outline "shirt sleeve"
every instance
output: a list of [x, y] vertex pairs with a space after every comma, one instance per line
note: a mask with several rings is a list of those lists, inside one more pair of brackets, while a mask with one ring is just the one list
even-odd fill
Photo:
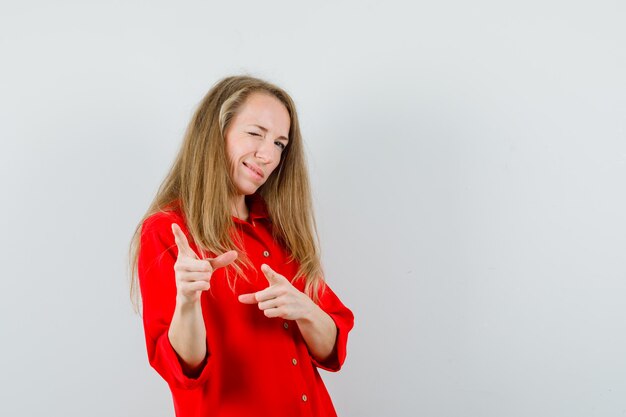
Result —
[[201, 369], [191, 375], [186, 375], [182, 368], [179, 356], [170, 344], [168, 333], [176, 302], [176, 288], [174, 267], [177, 257], [178, 251], [170, 225], [175, 222], [186, 232], [186, 228], [180, 217], [166, 213], [158, 213], [145, 220], [142, 226], [138, 262], [138, 274], [141, 292], [143, 309], [143, 320], [149, 363], [166, 381], [169, 385], [182, 389], [193, 389], [205, 383], [208, 377], [211, 362], [210, 358], [203, 363]]
[[354, 316], [351, 310], [345, 306], [327, 284], [320, 291], [319, 305], [333, 320], [337, 328], [337, 336], [334, 349], [329, 358], [321, 362], [312, 357], [311, 358], [314, 365], [322, 369], [333, 372], [339, 371], [344, 364], [347, 353], [347, 348], [348, 334], [353, 327], [354, 323]]

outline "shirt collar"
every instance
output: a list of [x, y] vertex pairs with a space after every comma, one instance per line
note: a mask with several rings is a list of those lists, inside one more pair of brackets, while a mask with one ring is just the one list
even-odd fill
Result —
[[249, 202], [249, 207], [250, 217], [256, 219], [269, 218], [269, 214], [266, 203], [263, 197], [259, 193], [255, 193], [247, 197]]
[[[245, 197], [249, 210], [249, 221], [260, 219], [269, 219], [269, 214], [266, 203], [263, 197], [257, 192], [255, 194], [249, 195]], [[239, 219], [233, 216], [234, 221]]]
[[[248, 195], [245, 197], [247, 205], [249, 209], [249, 221], [260, 219], [268, 219], [270, 218], [266, 203], [263, 197], [257, 192], [251, 195]], [[182, 211], [180, 208], [180, 200], [176, 200], [166, 207], [176, 209], [182, 213]], [[233, 220], [237, 222], [246, 222], [232, 215]]]

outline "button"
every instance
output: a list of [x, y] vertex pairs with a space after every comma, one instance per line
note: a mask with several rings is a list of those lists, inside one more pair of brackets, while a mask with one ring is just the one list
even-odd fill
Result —
[[285, 329], [288, 329], [289, 325], [287, 322], [284, 322], [283, 325]]
[[297, 361], [294, 357], [292, 360], [292, 364], [295, 365], [297, 365]]
[[305, 402], [306, 402], [308, 398], [307, 397], [304, 393], [302, 396], [302, 400]]
[[267, 250], [263, 252], [264, 257], [269, 257], [269, 253]]

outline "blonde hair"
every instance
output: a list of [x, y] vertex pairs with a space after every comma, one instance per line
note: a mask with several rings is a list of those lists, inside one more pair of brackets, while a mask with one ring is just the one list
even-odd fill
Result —
[[155, 213], [168, 210], [170, 205], [177, 201], [187, 223], [188, 230], [203, 258], [206, 251], [218, 255], [235, 249], [240, 253], [233, 266], [238, 276], [242, 276], [242, 265], [250, 265], [250, 261], [241, 250], [241, 240], [233, 241], [233, 236], [230, 232], [235, 225], [231, 215], [230, 203], [235, 194], [235, 187], [230, 176], [225, 144], [225, 134], [230, 122], [251, 93], [258, 92], [272, 95], [284, 104], [290, 115], [289, 141], [283, 152], [278, 166], [257, 191], [264, 198], [273, 226], [274, 238], [291, 251], [290, 259], [299, 262], [299, 269], [292, 282], [298, 279], [305, 279], [305, 291], [314, 301], [318, 301], [318, 291], [324, 284], [319, 248], [319, 238], [313, 212], [312, 201], [300, 127], [294, 102], [284, 90], [266, 81], [249, 76], [231, 76], [218, 81], [205, 96], [195, 112], [188, 126], [179, 152], [172, 166], [160, 186], [154, 199], [136, 228], [129, 247], [130, 294], [135, 310], [139, 312], [141, 295], [139, 290], [137, 265], [140, 248], [141, 227], [144, 221]]

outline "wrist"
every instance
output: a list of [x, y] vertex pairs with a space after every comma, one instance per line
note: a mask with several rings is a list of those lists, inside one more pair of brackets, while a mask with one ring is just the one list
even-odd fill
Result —
[[201, 307], [200, 297], [189, 298], [182, 295], [176, 295], [176, 304], [175, 309], [182, 311], [192, 311]]
[[321, 309], [318, 305], [311, 301], [309, 308], [305, 309], [301, 318], [297, 321], [301, 323], [302, 324], [310, 324], [316, 321], [316, 318], [322, 310]]

